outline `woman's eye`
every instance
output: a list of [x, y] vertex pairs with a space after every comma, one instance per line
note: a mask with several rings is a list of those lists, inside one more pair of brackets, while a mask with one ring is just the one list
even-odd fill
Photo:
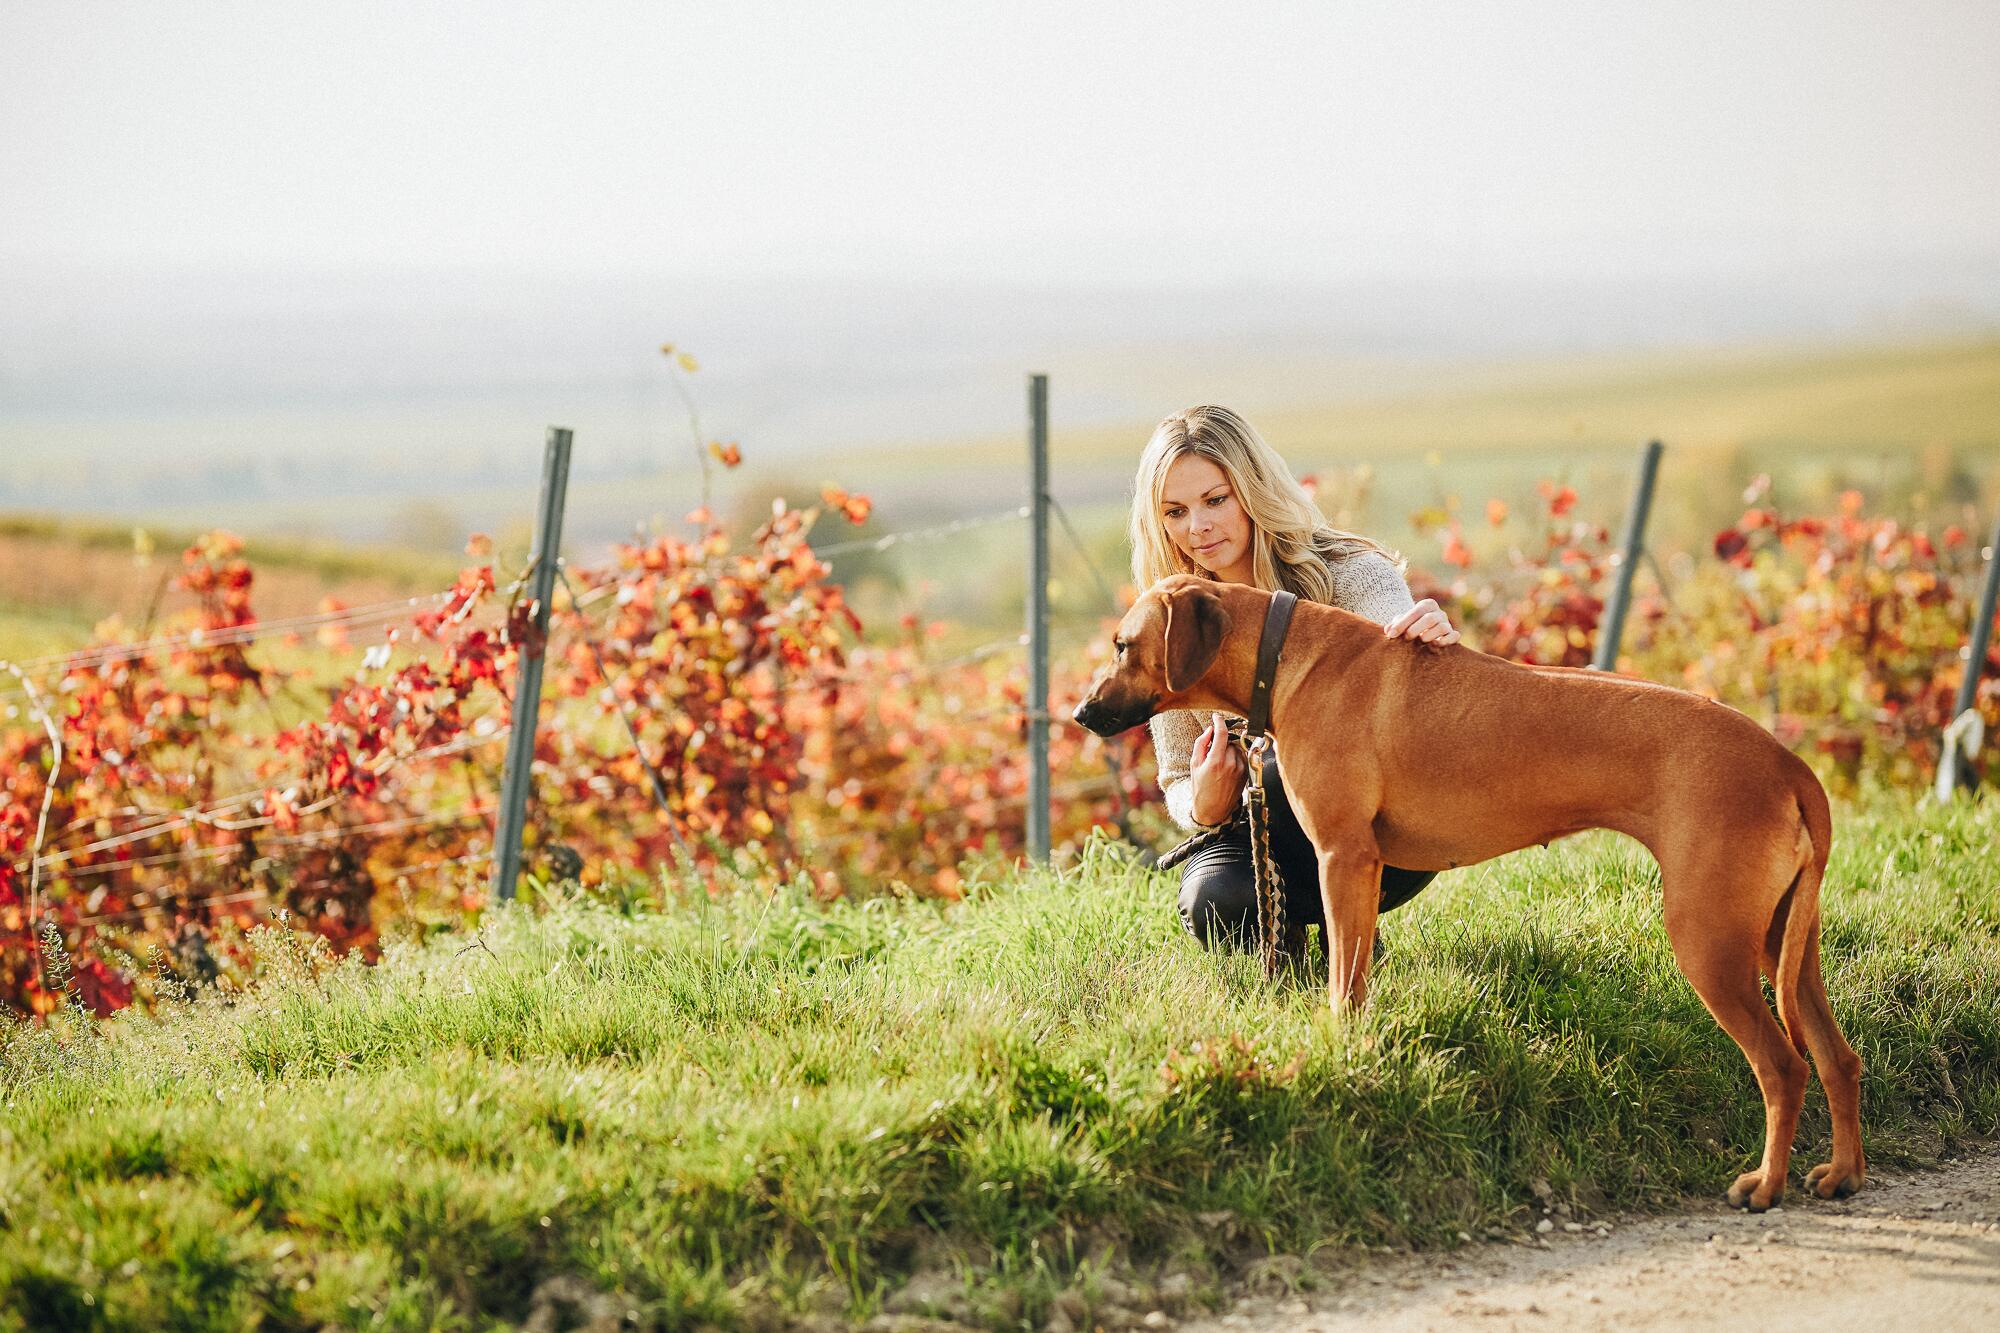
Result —
[[1217, 495], [1219, 496], [1210, 497], [1208, 502], [1211, 507], [1218, 505], [1228, 498], [1226, 495]]

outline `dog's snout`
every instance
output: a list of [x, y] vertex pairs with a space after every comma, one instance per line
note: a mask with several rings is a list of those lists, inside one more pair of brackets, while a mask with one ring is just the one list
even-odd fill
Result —
[[1150, 708], [1115, 707], [1096, 697], [1086, 699], [1076, 707], [1072, 715], [1074, 722], [1099, 736], [1109, 738], [1144, 722], [1150, 714]]

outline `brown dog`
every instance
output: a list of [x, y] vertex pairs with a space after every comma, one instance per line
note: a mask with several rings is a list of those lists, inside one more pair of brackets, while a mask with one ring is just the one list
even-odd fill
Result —
[[[1761, 1212], [1782, 1198], [1811, 1055], [1825, 1086], [1833, 1121], [1833, 1160], [1810, 1170], [1807, 1187], [1827, 1199], [1854, 1193], [1866, 1178], [1858, 1116], [1860, 1061], [1837, 1027], [1821, 980], [1818, 898], [1832, 833], [1828, 800], [1812, 771], [1756, 724], [1728, 707], [1661, 685], [1581, 669], [1521, 666], [1480, 652], [1386, 637], [1377, 624], [1333, 607], [1300, 602], [1271, 688], [1270, 717], [1292, 806], [1318, 852], [1333, 1006], [1364, 1001], [1383, 862], [1419, 870], [1458, 867], [1591, 828], [1610, 828], [1639, 840], [1661, 866], [1665, 926], [1678, 964], [1716, 1020], [1749, 1059], [1764, 1098], [1768, 1126], [1762, 1163], [1731, 1186], [1730, 1202]], [[1270, 592], [1183, 575], [1161, 581], [1141, 597], [1118, 626], [1116, 659], [1096, 675], [1075, 720], [1100, 735], [1116, 734], [1167, 708], [1246, 712]], [[1782, 1029], [1761, 994], [1759, 971], [1773, 979]]]

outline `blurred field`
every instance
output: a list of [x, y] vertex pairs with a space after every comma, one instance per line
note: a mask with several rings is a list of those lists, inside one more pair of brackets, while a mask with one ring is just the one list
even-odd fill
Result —
[[[1637, 451], [1650, 438], [1667, 443], [1653, 537], [1660, 547], [1697, 546], [1741, 511], [1736, 494], [1760, 471], [1773, 474], [1781, 506], [1819, 510], [1850, 485], [1865, 491], [1874, 510], [1939, 521], [1962, 520], [1964, 507], [2000, 500], [2000, 338], [1857, 348], [1788, 348], [1382, 371], [1373, 382], [1349, 372], [1346, 392], [1317, 399], [1307, 383], [1290, 393], [1291, 406], [1237, 402], [1299, 473], [1320, 476], [1322, 505], [1335, 517], [1394, 545], [1409, 546], [1408, 513], [1424, 506], [1522, 498], [1541, 476], [1567, 481], [1582, 494], [1582, 516], [1611, 524], [1622, 513]], [[948, 494], [1022, 494], [1023, 441], [1001, 437], [882, 450], [856, 456], [852, 467], [886, 499], [921, 478]], [[1094, 532], [1116, 525], [1149, 424], [1075, 430], [1061, 427], [1061, 379], [1053, 383], [1054, 489], [1089, 514]], [[1198, 378], [1160, 400], [1162, 413], [1195, 401], [1218, 401]]]
[[[1335, 522], [1397, 548], [1417, 567], [1439, 568], [1440, 532], [1419, 533], [1409, 519], [1423, 509], [1465, 516], [1465, 542], [1482, 556], [1504, 552], [1519, 534], [1484, 521], [1485, 501], [1498, 498], [1517, 512], [1534, 507], [1534, 483], [1548, 477], [1578, 490], [1577, 517], [1618, 530], [1646, 439], [1667, 443], [1648, 538], [1654, 551], [1701, 551], [1743, 512], [1743, 488], [1761, 472], [1774, 477], [1768, 500], [1788, 512], [1830, 512], [1843, 489], [1861, 489], [1870, 510], [1936, 529], [1953, 522], [1984, 533], [2000, 500], [2000, 339], [1983, 338], [1866, 348], [1789, 348], [1379, 372], [1372, 390], [1348, 372], [1345, 395], [1268, 409], [1237, 401], [1298, 474], [1318, 477], [1320, 505]], [[898, 527], [930, 497], [1017, 504], [1026, 495], [1021, 437], [891, 447], [854, 455], [844, 467], [879, 500], [883, 523]], [[1097, 561], [1115, 580], [1127, 577], [1126, 517], [1131, 473], [1152, 423], [1071, 430], [1061, 426], [1061, 379], [1052, 382], [1053, 483]], [[989, 608], [996, 624], [1017, 617], [1026, 539], [1017, 528], [986, 533], [948, 561], [903, 563], [904, 579], [930, 581], [934, 603]], [[1215, 398], [1196, 377], [1161, 403], [1162, 411]], [[1057, 571], [1080, 594], [1082, 569]]]
[[[1741, 512], [1741, 489], [1760, 472], [1774, 475], [1773, 502], [1791, 512], [1828, 512], [1842, 489], [1861, 489], [1872, 512], [1984, 532], [2000, 499], [2000, 336], [1872, 346], [1791, 346], [1467, 365], [1079, 365], [1052, 377], [1053, 487], [1113, 584], [1126, 578], [1125, 507], [1131, 472], [1152, 421], [1068, 428], [1063, 403], [1072, 386], [1114, 380], [1125, 394], [1156, 398], [1161, 413], [1197, 400], [1241, 406], [1300, 473], [1319, 477], [1321, 505], [1335, 521], [1400, 549], [1417, 567], [1437, 566], [1438, 537], [1413, 530], [1409, 515], [1430, 508], [1480, 515], [1489, 497], [1525, 507], [1539, 478], [1562, 480], [1579, 491], [1578, 517], [1615, 528], [1626, 504], [1639, 446], [1652, 437], [1667, 443], [1650, 537], [1655, 550], [1701, 549]], [[401, 594], [428, 580], [449, 578], [456, 541], [476, 529], [525, 548], [536, 474], [526, 460], [518, 482], [411, 499], [406, 526], [435, 533], [423, 547], [355, 549], [302, 543], [292, 534], [341, 529], [346, 511], [383, 510], [380, 499], [316, 499], [172, 509], [138, 522], [188, 533], [213, 524], [276, 537], [260, 545], [298, 577], [279, 572], [260, 550], [260, 613], [276, 616], [333, 591], [351, 602]], [[717, 476], [716, 508], [746, 526], [766, 514], [773, 494], [808, 504], [828, 480], [872, 495], [878, 507], [867, 533], [898, 531], [1025, 502], [1025, 438], [1016, 435], [906, 442], [831, 451], [813, 462], [767, 463], [749, 438], [744, 469]], [[129, 520], [113, 524], [32, 520], [0, 526], [0, 654], [44, 651], [73, 642], [80, 625], [138, 602]], [[1020, 623], [1026, 525], [1009, 522], [937, 542], [848, 557], [835, 574], [852, 582], [865, 616], [887, 621], [906, 611], [947, 616], [986, 633]], [[588, 560], [638, 526], [674, 523], [699, 499], [691, 462], [679, 461], [653, 476], [573, 483], [566, 526], [571, 553]], [[1092, 615], [1105, 603], [1058, 531], [1058, 617]], [[1513, 535], [1468, 520], [1466, 541], [1483, 555], [1504, 549]], [[171, 560], [177, 541], [155, 534], [160, 556]], [[63, 552], [83, 548], [73, 568]]]
[[[1870, 454], [1940, 445], [1983, 451], [2000, 448], [2000, 338], [1985, 337], [1878, 346], [1738, 348], [1703, 352], [1339, 371], [1337, 388], [1315, 386], [1308, 366], [1287, 392], [1270, 386], [1271, 404], [1244, 404], [1273, 443], [1299, 452], [1304, 465], [1374, 462], [1393, 455], [1442, 451], [1628, 448], [1653, 436], [1683, 447]], [[1149, 422], [1060, 432], [1062, 461], [1086, 465], [1135, 458]], [[882, 452], [879, 459], [961, 466], [982, 462], [1011, 464], [1021, 454], [1021, 440], [1009, 437]], [[1205, 400], [1199, 376], [1184, 385], [1160, 385], [1162, 410]], [[1060, 418], [1060, 380], [1052, 387], [1057, 428]]]

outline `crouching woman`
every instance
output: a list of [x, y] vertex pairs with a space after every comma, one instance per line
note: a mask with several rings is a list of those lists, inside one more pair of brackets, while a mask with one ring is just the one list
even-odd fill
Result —
[[[1144, 450], [1137, 471], [1130, 522], [1135, 586], [1142, 587], [1181, 573], [1276, 590], [1345, 609], [1383, 625], [1383, 632], [1447, 645], [1459, 636], [1433, 600], [1414, 601], [1397, 560], [1372, 540], [1331, 527], [1282, 460], [1243, 418], [1226, 408], [1199, 405], [1163, 419]], [[1171, 819], [1188, 831], [1227, 823], [1243, 797], [1247, 766], [1239, 749], [1228, 742], [1222, 717], [1181, 710], [1157, 714], [1151, 721], [1159, 777]], [[1195, 937], [1211, 947], [1254, 948], [1256, 917], [1253, 865], [1247, 826], [1241, 823], [1184, 862], [1179, 899], [1181, 917]], [[1288, 922], [1295, 928], [1324, 922], [1315, 852], [1286, 799], [1281, 753], [1267, 751], [1265, 779], [1273, 856], [1281, 878]], [[1436, 874], [1384, 866], [1380, 907], [1385, 912], [1414, 897]]]

